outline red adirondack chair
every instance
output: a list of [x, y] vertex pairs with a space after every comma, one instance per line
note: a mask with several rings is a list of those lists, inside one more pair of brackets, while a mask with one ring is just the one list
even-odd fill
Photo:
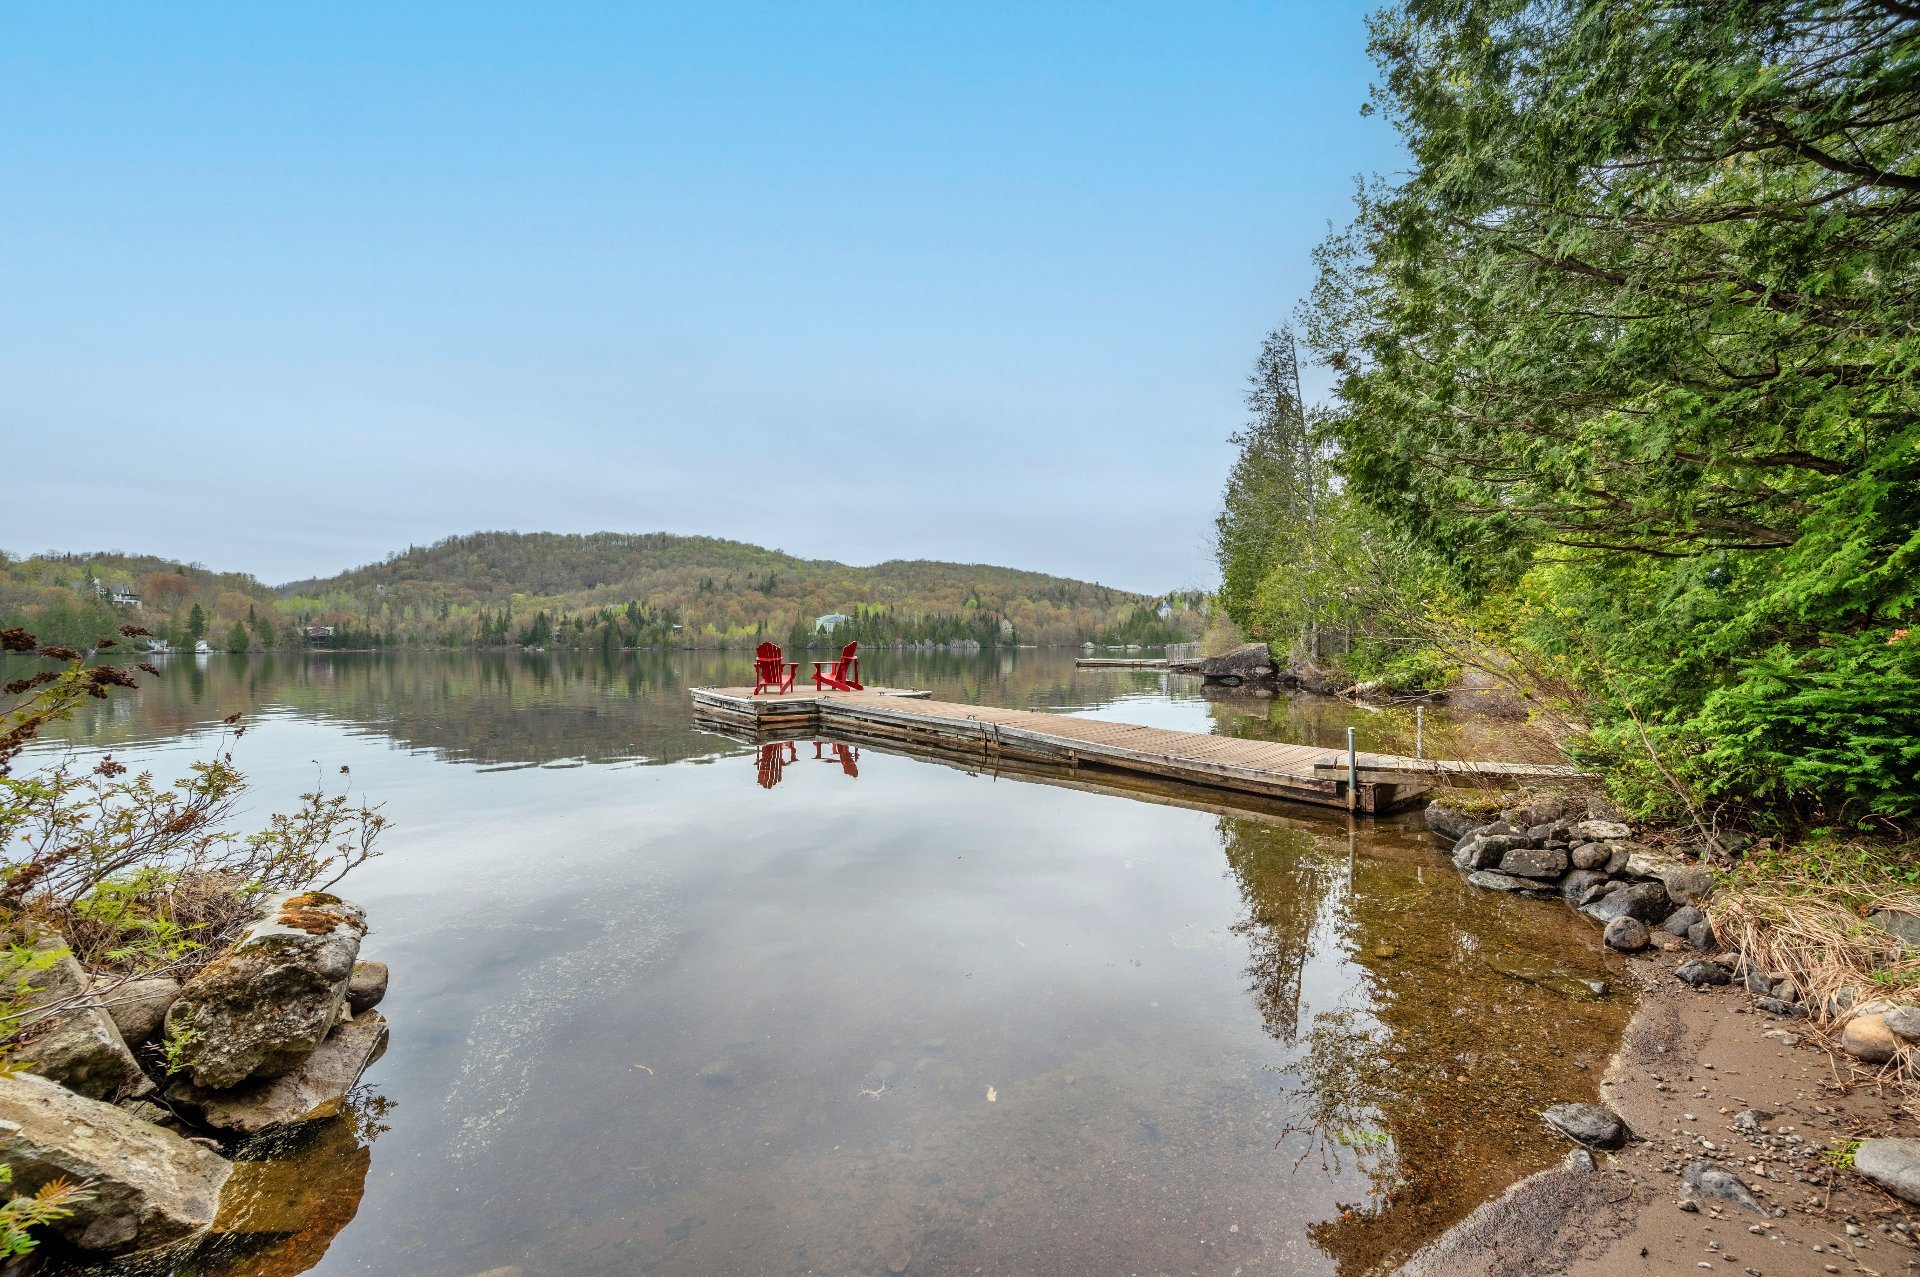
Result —
[[754, 695], [759, 695], [764, 688], [783, 693], [792, 691], [797, 674], [798, 663], [784, 661], [781, 647], [770, 642], [763, 642], [757, 649], [754, 663], [755, 677]]
[[858, 679], [858, 642], [846, 644], [839, 658], [833, 660], [813, 662], [816, 690], [860, 691], [865, 689]]

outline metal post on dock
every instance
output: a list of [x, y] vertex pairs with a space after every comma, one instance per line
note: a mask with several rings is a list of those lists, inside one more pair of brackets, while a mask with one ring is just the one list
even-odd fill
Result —
[[1423, 759], [1423, 728], [1424, 706], [1416, 705], [1416, 759]]
[[1347, 741], [1348, 806], [1350, 810], [1357, 810], [1357, 759], [1355, 749], [1355, 729], [1350, 726], [1346, 729]]

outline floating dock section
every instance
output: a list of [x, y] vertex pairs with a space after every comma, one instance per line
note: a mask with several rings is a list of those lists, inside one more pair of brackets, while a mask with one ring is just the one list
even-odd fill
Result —
[[797, 690], [788, 694], [754, 696], [750, 688], [693, 688], [694, 723], [767, 735], [824, 733], [987, 762], [998, 759], [1067, 769], [1100, 768], [1204, 787], [1364, 813], [1385, 813], [1420, 801], [1436, 779], [1430, 764], [1418, 771], [1392, 772], [1388, 756], [1365, 755], [1375, 765], [1349, 782], [1342, 753], [1338, 774], [1325, 774], [1326, 747], [1272, 743], [1022, 710], [936, 701], [929, 693], [879, 688], [850, 693]]

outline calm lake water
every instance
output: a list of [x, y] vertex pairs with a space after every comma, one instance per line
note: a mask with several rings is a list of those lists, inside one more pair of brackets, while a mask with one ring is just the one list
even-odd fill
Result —
[[[690, 652], [586, 657], [454, 654], [171, 658], [159, 679], [72, 725], [73, 742], [171, 777], [220, 743], [224, 716], [243, 712], [251, 729], [233, 748], [259, 817], [341, 768], [393, 818], [382, 856], [342, 884], [375, 924], [363, 954], [392, 964], [392, 1047], [368, 1075], [351, 1116], [244, 1148], [217, 1239], [197, 1252], [112, 1272], [414, 1275], [1372, 1273], [1562, 1151], [1533, 1114], [1549, 1102], [1590, 1098], [1630, 1008], [1579, 983], [1617, 974], [1596, 933], [1559, 905], [1475, 893], [1412, 820], [1359, 822], [1305, 808], [1194, 805], [1007, 776], [826, 740], [764, 750], [689, 727], [689, 685], [739, 683], [747, 658]], [[1194, 680], [1148, 672], [1076, 670], [1070, 653], [1031, 651], [964, 657], [873, 654], [867, 681], [930, 688], [940, 697], [1282, 739], [1396, 748], [1397, 721], [1321, 701], [1205, 701]]]

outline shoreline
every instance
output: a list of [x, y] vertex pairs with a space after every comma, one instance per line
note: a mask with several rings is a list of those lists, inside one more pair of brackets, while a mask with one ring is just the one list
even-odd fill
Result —
[[[1624, 1273], [1667, 1274], [1705, 1270], [1779, 1277], [1920, 1272], [1920, 1213], [1825, 1157], [1840, 1141], [1889, 1131], [1902, 1117], [1898, 1100], [1868, 1071], [1816, 1044], [1801, 1022], [1768, 1015], [1739, 984], [1695, 990], [1674, 977], [1673, 968], [1688, 955], [1653, 952], [1629, 959], [1638, 988], [1636, 1007], [1600, 1085], [1601, 1101], [1624, 1119], [1635, 1135], [1620, 1152], [1588, 1154], [1570, 1142], [1567, 1160], [1517, 1182], [1432, 1240], [1394, 1271], [1400, 1277], [1604, 1277]], [[1689, 1190], [1680, 1178], [1683, 1167], [1704, 1160], [1732, 1172], [1754, 1192], [1763, 1212]]]

